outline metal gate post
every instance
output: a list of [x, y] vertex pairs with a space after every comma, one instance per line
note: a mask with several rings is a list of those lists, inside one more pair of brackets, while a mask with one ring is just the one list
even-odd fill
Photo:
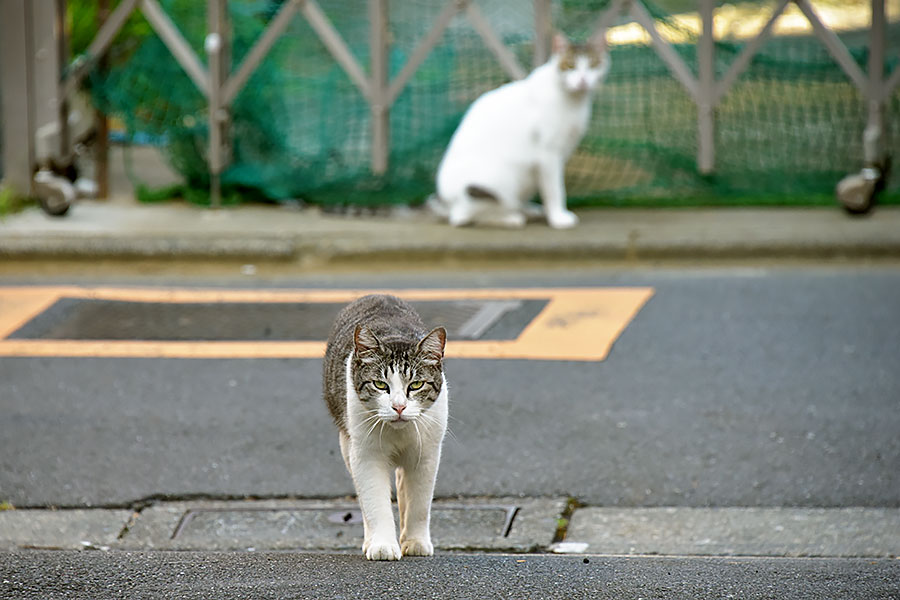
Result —
[[[863, 133], [863, 167], [860, 172], [846, 176], [838, 182], [835, 190], [838, 200], [849, 214], [864, 214], [872, 209], [878, 195], [885, 186], [890, 167], [885, 145], [885, 104], [891, 84], [884, 76], [886, 26], [884, 0], [871, 0], [871, 22], [870, 27], [868, 73], [864, 74], [851, 59], [846, 59], [846, 49], [838, 46], [834, 36], [823, 35], [823, 40], [851, 79], [867, 102], [868, 112], [867, 123]], [[816, 20], [806, 0], [796, 0], [816, 28]]]
[[885, 160], [885, 145], [884, 141], [885, 127], [885, 103], [886, 97], [883, 92], [884, 82], [886, 25], [884, 0], [871, 0], [871, 20], [870, 43], [868, 62], [868, 90], [866, 94], [868, 106], [868, 114], [867, 125], [864, 132], [864, 155], [866, 166], [877, 166], [883, 169]]
[[709, 174], [714, 171], [715, 159], [715, 89], [716, 85], [714, 59], [714, 16], [715, 0], [700, 0], [700, 14], [702, 22], [702, 32], [698, 45], [698, 96], [697, 100], [698, 118], [698, 146], [697, 167], [700, 174]]
[[219, 208], [221, 204], [221, 174], [226, 163], [227, 145], [228, 108], [225, 102], [223, 86], [228, 77], [230, 69], [229, 35], [227, 17], [227, 5], [225, 0], [208, 0], [208, 34], [205, 41], [205, 50], [208, 56], [208, 71], [209, 75], [208, 106], [209, 146], [208, 162], [210, 171], [210, 203], [213, 208]]
[[372, 147], [371, 169], [374, 175], [382, 175], [387, 171], [390, 145], [389, 135], [390, 109], [388, 102], [388, 34], [388, 0], [369, 0], [370, 44], [370, 87], [371, 95], [369, 99], [372, 123]]
[[69, 64], [69, 53], [68, 33], [66, 29], [66, 0], [55, 0], [54, 5], [53, 28], [52, 33], [55, 44], [55, 64], [51, 64], [52, 76], [48, 76], [48, 80], [52, 82], [53, 96], [56, 101], [56, 118], [59, 130], [59, 144], [55, 152], [58, 158], [66, 165], [70, 165], [74, 160], [73, 140], [69, 122], [69, 100], [61, 84], [61, 76], [64, 66]]
[[[97, 185], [97, 198], [106, 199], [109, 195], [109, 121], [106, 114], [99, 109], [95, 107], [94, 114], [96, 125], [96, 133], [94, 153], [95, 171], [95, 178]], [[109, 18], [111, 13], [109, 6], [109, 0], [98, 0], [97, 25], [98, 32]], [[108, 66], [108, 61], [105, 55], [98, 60], [97, 68], [104, 72]]]
[[32, 166], [35, 161], [34, 134], [34, 110], [29, 101], [33, 94], [33, 74], [29, 68], [32, 45], [30, 23], [31, 0], [1, 0], [0, 5], [0, 37], [3, 41], [3, 50], [0, 54], [0, 90], [2, 97], [0, 104], [2, 120], [3, 180], [18, 195], [27, 196], [32, 193]]
[[533, 68], [543, 64], [549, 59], [550, 53], [550, 46], [552, 35], [552, 9], [550, 0], [534, 0], [535, 32], [534, 41]]

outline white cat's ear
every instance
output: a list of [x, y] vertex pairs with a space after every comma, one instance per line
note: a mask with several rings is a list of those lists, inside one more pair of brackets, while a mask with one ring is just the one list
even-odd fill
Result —
[[363, 360], [376, 352], [381, 348], [381, 344], [370, 328], [364, 325], [357, 325], [354, 334], [354, 338], [355, 352], [356, 356]]
[[557, 32], [553, 34], [552, 43], [552, 53], [557, 55], [564, 53], [569, 47], [569, 41], [564, 34]]
[[417, 346], [417, 353], [423, 356], [424, 360], [430, 362], [437, 363], [441, 361], [443, 357], [446, 340], [446, 330], [442, 327], [438, 327], [433, 330], [420, 341]]
[[608, 46], [606, 36], [607, 31], [605, 27], [594, 32], [588, 41], [588, 43], [593, 50], [602, 56], [607, 52]]

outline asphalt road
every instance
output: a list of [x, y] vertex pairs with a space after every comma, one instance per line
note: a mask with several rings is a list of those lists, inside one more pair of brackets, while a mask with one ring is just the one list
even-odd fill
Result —
[[[900, 303], [900, 267], [786, 268], [701, 271], [518, 271], [510, 273], [373, 275], [263, 282], [244, 280], [242, 286], [389, 287], [609, 286], [650, 285], [656, 293], [625, 330], [604, 362], [448, 359], [446, 368], [452, 391], [451, 426], [436, 490], [437, 496], [573, 496], [586, 504], [610, 506], [900, 506]], [[0, 357], [0, 440], [0, 499], [21, 506], [118, 506], [148, 497], [263, 496], [333, 497], [353, 493], [337, 448], [337, 438], [321, 398], [321, 360], [244, 359], [212, 360]], [[232, 282], [184, 279], [177, 284], [227, 285]]]
[[403, 598], [452, 598], [457, 599], [506, 598], [556, 600], [644, 598], [691, 599], [700, 598], [874, 600], [900, 597], [900, 560], [805, 559], [711, 559], [530, 555], [438, 555], [432, 558], [404, 560], [394, 563], [371, 563], [356, 555], [276, 553], [209, 553], [165, 552], [143, 553], [62, 552], [0, 553], [0, 596], [11, 599], [76, 598], [108, 599], [161, 598], [197, 599], [332, 598], [377, 600]]

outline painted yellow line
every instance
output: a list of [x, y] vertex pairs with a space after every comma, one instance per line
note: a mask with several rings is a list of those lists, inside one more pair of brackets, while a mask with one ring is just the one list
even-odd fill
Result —
[[54, 288], [10, 288], [10, 293], [0, 287], [0, 339], [4, 338], [48, 308], [61, 297], [60, 291]]
[[324, 355], [325, 341], [286, 342], [282, 341], [237, 342], [227, 341], [152, 341], [22, 340], [5, 338], [61, 298], [92, 299], [163, 303], [269, 302], [290, 303], [345, 303], [368, 293], [391, 293], [409, 300], [548, 299], [547, 305], [514, 341], [448, 341], [447, 357], [463, 358], [599, 361], [605, 359], [616, 339], [653, 294], [653, 288], [543, 288], [485, 289], [373, 290], [228, 290], [155, 288], [57, 287], [0, 287], [0, 356], [123, 357], [168, 358], [319, 358]]

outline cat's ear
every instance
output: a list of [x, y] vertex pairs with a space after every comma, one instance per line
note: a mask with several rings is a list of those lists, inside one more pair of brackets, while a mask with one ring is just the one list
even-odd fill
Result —
[[442, 327], [437, 327], [424, 337], [418, 344], [416, 349], [418, 354], [423, 357], [423, 360], [428, 363], [435, 364], [439, 363], [443, 358], [446, 339], [446, 330]]
[[604, 56], [607, 51], [608, 47], [606, 36], [607, 30], [606, 28], [601, 28], [593, 33], [588, 42], [589, 47], [600, 56]]
[[355, 355], [362, 360], [366, 360], [366, 358], [370, 357], [381, 349], [381, 344], [370, 328], [364, 325], [357, 325], [354, 334]]
[[564, 53], [569, 47], [570, 43], [566, 36], [560, 32], [555, 32], [552, 39], [552, 54], [558, 55]]

